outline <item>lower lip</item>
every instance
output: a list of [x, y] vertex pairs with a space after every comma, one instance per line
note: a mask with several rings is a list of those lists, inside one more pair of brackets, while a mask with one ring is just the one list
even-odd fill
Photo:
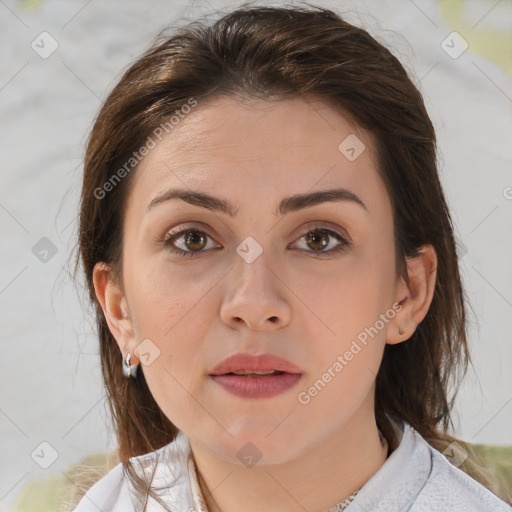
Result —
[[227, 391], [237, 396], [245, 398], [265, 398], [275, 396], [286, 391], [296, 385], [301, 378], [301, 374], [283, 373], [282, 374], [263, 376], [242, 376], [226, 374], [227, 375], [210, 375], [210, 377]]

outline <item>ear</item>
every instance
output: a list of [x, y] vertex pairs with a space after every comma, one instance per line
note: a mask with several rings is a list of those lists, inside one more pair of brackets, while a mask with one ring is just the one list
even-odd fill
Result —
[[93, 280], [96, 296], [101, 306], [107, 322], [110, 331], [116, 340], [124, 359], [129, 351], [131, 355], [130, 364], [138, 364], [140, 361], [135, 357], [134, 352], [136, 345], [136, 339], [134, 333], [133, 323], [128, 310], [127, 303], [120, 285], [113, 279], [109, 265], [100, 261], [95, 266], [93, 270]]
[[[428, 244], [421, 247], [419, 256], [407, 258], [407, 268], [409, 279], [409, 285], [401, 279], [397, 286], [395, 301], [400, 304], [401, 309], [396, 309], [397, 313], [391, 322], [388, 328], [386, 342], [390, 344], [397, 344], [410, 338], [418, 325], [425, 317], [431, 304], [434, 293], [437, 273], [437, 255], [432, 245]], [[402, 335], [398, 334], [400, 328], [404, 331]]]

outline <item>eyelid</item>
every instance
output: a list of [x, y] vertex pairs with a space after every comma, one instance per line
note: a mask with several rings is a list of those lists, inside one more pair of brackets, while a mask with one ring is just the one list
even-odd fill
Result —
[[185, 231], [190, 230], [195, 230], [203, 232], [212, 238], [215, 238], [210, 234], [211, 232], [208, 226], [200, 222], [192, 222], [188, 223], [180, 224], [179, 225], [165, 232], [163, 239], [164, 242], [176, 234], [180, 234]]
[[[294, 232], [292, 236], [295, 240], [302, 232], [302, 236], [307, 233], [307, 230], [322, 229], [330, 229], [348, 241], [352, 242], [352, 239], [347, 231], [334, 223], [327, 221], [312, 221], [303, 225]], [[192, 222], [179, 225], [165, 232], [163, 239], [164, 242], [175, 234], [188, 230], [192, 230], [196, 229], [199, 231], [203, 231], [212, 238], [214, 238], [210, 233], [208, 226], [199, 221], [193, 222]]]
[[[297, 243], [306, 235], [310, 232], [317, 230], [324, 230], [332, 233], [327, 236], [332, 237], [339, 237], [336, 248], [325, 251], [305, 251], [320, 255], [324, 254], [328, 255], [336, 252], [336, 249], [342, 246], [347, 248], [353, 244], [352, 239], [346, 230], [328, 221], [312, 221], [301, 226], [292, 236], [294, 241], [292, 245]], [[213, 249], [197, 251], [184, 251], [170, 243], [170, 240], [174, 238], [178, 239], [188, 231], [195, 231], [202, 232], [216, 244], [220, 245], [210, 233], [210, 230], [202, 223], [198, 221], [182, 224], [166, 232], [163, 237], [157, 242], [177, 254], [193, 256], [208, 252]]]
[[335, 247], [324, 251], [316, 251], [299, 248], [300, 251], [311, 257], [319, 259], [339, 256], [354, 245], [351, 238], [345, 230], [338, 227], [332, 227], [329, 223], [321, 222], [316, 225], [303, 227], [301, 231], [302, 235], [295, 237], [295, 241], [290, 245], [293, 247], [297, 245], [308, 233], [325, 231], [330, 239], [334, 239], [338, 242]]
[[[186, 224], [184, 225], [180, 225], [166, 232], [160, 242], [163, 246], [170, 245], [170, 240], [175, 237], [177, 240], [181, 237], [186, 233], [190, 231], [195, 231], [203, 233], [216, 244], [221, 247], [222, 247], [215, 239], [215, 237], [211, 235], [209, 229], [200, 225], [194, 223], [191, 225]], [[199, 254], [205, 250], [194, 253]], [[177, 252], [180, 249], [176, 248]], [[194, 254], [191, 250], [190, 253]]]
[[[305, 224], [298, 228], [297, 237], [301, 232], [302, 234], [301, 236], [305, 234], [309, 231], [317, 229], [322, 230], [320, 229], [330, 230], [337, 234], [348, 242], [352, 243], [352, 239], [349, 234], [348, 231], [340, 226], [329, 221], [321, 221], [312, 221]], [[294, 233], [294, 239], [296, 236]]]
[[[211, 250], [221, 248], [221, 247], [209, 233], [206, 229], [195, 226], [183, 226], [181, 225], [165, 233], [163, 237], [157, 243], [172, 253], [182, 257], [192, 257], [199, 256], [203, 253], [207, 253]], [[205, 234], [207, 238], [213, 241], [218, 246], [207, 250], [195, 251], [190, 251], [184, 250], [174, 245], [173, 239], [178, 240], [182, 238], [184, 234], [191, 231], [197, 231]]]

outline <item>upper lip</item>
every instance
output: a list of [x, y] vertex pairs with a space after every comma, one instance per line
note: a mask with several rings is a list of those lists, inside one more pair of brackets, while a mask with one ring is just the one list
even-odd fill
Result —
[[301, 373], [301, 369], [292, 363], [278, 356], [269, 353], [263, 354], [257, 356], [246, 353], [241, 353], [228, 357], [210, 371], [210, 375], [221, 375], [242, 370], [251, 371], [268, 371], [273, 370], [290, 373]]

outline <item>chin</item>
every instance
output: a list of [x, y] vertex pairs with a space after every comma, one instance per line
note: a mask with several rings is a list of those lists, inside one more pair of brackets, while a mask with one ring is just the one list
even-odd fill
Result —
[[276, 465], [286, 463], [299, 457], [306, 449], [304, 432], [292, 434], [285, 426], [276, 426], [276, 422], [271, 426], [255, 426], [253, 422], [245, 428], [239, 424], [235, 433], [232, 428], [228, 429], [233, 437], [225, 432], [215, 451], [218, 455], [231, 463], [243, 465], [250, 467], [257, 465]]

